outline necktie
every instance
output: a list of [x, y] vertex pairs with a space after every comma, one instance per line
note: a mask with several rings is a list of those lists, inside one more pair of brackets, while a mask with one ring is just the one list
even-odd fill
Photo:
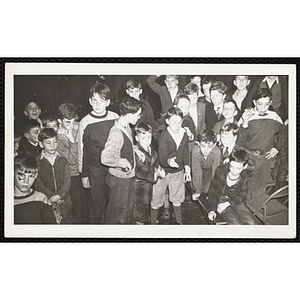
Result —
[[220, 109], [220, 107], [217, 107], [216, 110], [217, 119], [220, 120], [221, 116]]
[[226, 147], [223, 155], [223, 159], [225, 159], [229, 157], [229, 154], [228, 147]]

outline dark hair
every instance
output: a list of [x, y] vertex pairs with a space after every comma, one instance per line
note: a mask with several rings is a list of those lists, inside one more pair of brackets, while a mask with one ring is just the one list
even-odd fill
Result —
[[95, 83], [91, 88], [89, 94], [89, 98], [92, 98], [94, 94], [99, 94], [99, 96], [100, 96], [106, 100], [110, 99], [109, 98], [110, 93], [110, 89], [106, 84], [100, 83]]
[[44, 141], [45, 139], [49, 139], [55, 137], [57, 138], [57, 134], [53, 128], [44, 128], [44, 130], [43, 128], [39, 134], [38, 138], [40, 142]]
[[262, 88], [258, 90], [255, 94], [253, 98], [253, 100], [257, 101], [258, 99], [265, 98], [269, 97], [271, 101], [273, 96], [273, 95], [271, 90], [267, 88]]
[[31, 173], [36, 174], [38, 171], [38, 164], [36, 160], [32, 155], [26, 154], [19, 154], [21, 155], [17, 155], [14, 159], [14, 172], [17, 170], [21, 171], [25, 173]]
[[129, 96], [126, 96], [119, 105], [119, 109], [120, 115], [126, 115], [130, 113], [134, 114], [139, 111], [138, 110], [142, 108], [142, 103], [134, 98]]
[[223, 103], [223, 107], [225, 103], [233, 103], [235, 108], [238, 112], [240, 111], [238, 107], [236, 102], [234, 101], [236, 100], [234, 100], [230, 98], [229, 99], [225, 99]]
[[178, 94], [174, 100], [173, 105], [176, 105], [177, 106], [179, 102], [180, 99], [185, 99], [189, 101], [190, 103], [190, 101], [189, 97], [185, 94], [179, 94], [179, 96]]
[[247, 79], [245, 80], [250, 80], [248, 75], [236, 75], [234, 79], [235, 81], [237, 78], [238, 77], [244, 77]]
[[166, 119], [170, 119], [171, 117], [175, 115], [180, 116], [181, 119], [183, 119], [183, 114], [181, 110], [177, 107], [172, 107], [167, 111], [166, 115]]
[[213, 76], [206, 76], [202, 79], [201, 83], [202, 87], [204, 84], [213, 84], [215, 80]]
[[41, 127], [40, 123], [36, 120], [32, 119], [26, 119], [28, 120], [24, 121], [23, 128], [22, 132], [25, 133], [29, 133], [32, 128], [41, 128]]
[[201, 131], [198, 135], [197, 139], [200, 144], [202, 142], [207, 143], [211, 143], [215, 144], [217, 140], [216, 134], [212, 130], [208, 131], [210, 130], [205, 130]]
[[142, 122], [138, 124], [135, 127], [136, 136], [138, 134], [142, 134], [148, 132], [152, 134], [152, 127], [148, 124], [144, 123], [146, 122]]
[[184, 94], [189, 95], [194, 94], [192, 93], [197, 93], [197, 94], [199, 93], [199, 89], [198, 85], [197, 85], [193, 83], [191, 83], [187, 84], [184, 88]]
[[75, 119], [76, 120], [78, 119], [78, 115], [76, 114], [76, 110], [73, 104], [71, 103], [63, 103], [59, 106], [58, 111], [58, 118], [61, 120], [65, 118], [69, 120]]
[[232, 132], [234, 136], [236, 136], [238, 132], [239, 128], [236, 124], [232, 123], [228, 123], [228, 124], [222, 126], [221, 131], [220, 129], [220, 133], [227, 132]]
[[223, 82], [219, 81], [214, 81], [216, 82], [213, 82], [210, 88], [210, 92], [212, 92], [214, 90], [219, 91], [217, 92], [224, 94], [222, 95], [226, 94], [227, 87], [226, 86]]
[[177, 81], [179, 78], [179, 76], [177, 75], [165, 75], [165, 81], [168, 77], [175, 78]]
[[248, 162], [249, 156], [247, 152], [244, 150], [232, 150], [234, 151], [230, 154], [229, 159], [230, 162], [233, 161], [241, 163], [243, 163], [244, 167]]
[[141, 81], [140, 83], [139, 81], [132, 78], [128, 80], [126, 84], [126, 89], [131, 90], [129, 89], [137, 88], [141, 89], [142, 87]]
[[42, 119], [42, 123], [44, 127], [46, 127], [48, 123], [56, 121], [58, 125], [58, 119], [56, 115], [51, 113], [47, 113], [43, 115]]
[[25, 102], [23, 108], [25, 111], [27, 107], [30, 103], [35, 103], [39, 108], [40, 110], [40, 105], [38, 101], [34, 100], [36, 101], [30, 100], [29, 100]]

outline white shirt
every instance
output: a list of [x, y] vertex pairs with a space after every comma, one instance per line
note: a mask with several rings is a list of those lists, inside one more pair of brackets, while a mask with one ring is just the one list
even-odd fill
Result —
[[178, 91], [178, 88], [176, 88], [171, 91], [169, 91], [169, 92], [171, 96], [172, 101], [173, 103], [175, 99]]
[[167, 129], [174, 141], [176, 145], [177, 148], [177, 150], [181, 142], [185, 132], [185, 130], [181, 127], [178, 133], [174, 133], [173, 130], [172, 132], [168, 126]]

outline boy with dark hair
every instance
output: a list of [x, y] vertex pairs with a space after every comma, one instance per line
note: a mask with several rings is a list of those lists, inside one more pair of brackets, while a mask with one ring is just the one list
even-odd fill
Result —
[[44, 193], [52, 204], [53, 208], [61, 212], [62, 219], [62, 223], [67, 224], [71, 224], [71, 214], [72, 204], [69, 193], [71, 181], [69, 166], [67, 159], [59, 154], [57, 150], [58, 141], [57, 134], [53, 128], [44, 128], [39, 135], [39, 143], [43, 151], [37, 158], [39, 173], [33, 187], [38, 191]]
[[204, 95], [203, 97], [200, 97], [199, 101], [205, 103], [203, 104], [207, 104], [211, 103], [211, 99], [210, 90], [211, 85], [214, 83], [215, 79], [211, 76], [205, 76], [202, 81], [202, 91]]
[[58, 119], [56, 115], [47, 113], [48, 114], [44, 114], [42, 118], [42, 122], [43, 128], [52, 128], [57, 132], [59, 126], [58, 121]]
[[24, 115], [30, 120], [35, 120], [39, 122], [41, 129], [42, 127], [42, 122], [40, 118], [41, 112], [41, 110], [39, 106], [36, 102], [32, 101], [28, 101], [30, 102], [25, 103], [24, 110]]
[[190, 84], [191, 83], [197, 85], [198, 89], [198, 96], [199, 98], [204, 96], [204, 94], [202, 92], [202, 88], [201, 81], [202, 79], [200, 75], [189, 75]]
[[192, 153], [192, 184], [195, 191], [192, 196], [192, 200], [197, 200], [202, 193], [204, 194], [200, 197], [206, 197], [211, 181], [215, 173], [216, 168], [220, 165], [221, 153], [218, 147], [216, 147], [216, 136], [214, 132], [205, 130], [198, 135], [198, 140], [197, 145], [193, 148]]
[[225, 125], [221, 128], [220, 135], [220, 145], [219, 147], [221, 151], [222, 155], [222, 160], [221, 158], [222, 163], [230, 162], [229, 161], [229, 156], [235, 148], [236, 144], [237, 137], [238, 131], [239, 129], [237, 125], [233, 123], [230, 123]]
[[134, 98], [127, 95], [120, 104], [119, 109], [121, 116], [110, 130], [108, 137], [101, 155], [101, 163], [109, 167], [106, 179], [106, 183], [109, 189], [109, 201], [107, 207], [105, 218], [105, 224], [129, 224], [133, 223], [133, 184], [135, 173], [135, 168], [136, 164], [131, 130], [130, 125], [135, 125], [138, 121], [140, 117], [142, 109], [142, 103]]
[[164, 203], [166, 189], [169, 188], [169, 196], [170, 200], [173, 204], [176, 222], [182, 225], [181, 207], [181, 203], [183, 203], [185, 198], [185, 192], [184, 183], [191, 180], [189, 161], [189, 154], [188, 145], [189, 141], [186, 132], [182, 127], [183, 117], [182, 111], [177, 107], [173, 107], [168, 110], [166, 121], [168, 127], [163, 130], [158, 140], [158, 149], [160, 165], [162, 166], [166, 174], [165, 178], [159, 178], [153, 187], [153, 197], [151, 203], [151, 210], [150, 212], [151, 224], [156, 224], [159, 209]]
[[55, 224], [56, 222], [52, 209], [48, 202], [47, 196], [31, 188], [38, 174], [38, 166], [37, 162], [34, 157], [25, 154], [15, 157], [14, 164], [14, 224]]
[[247, 170], [248, 156], [247, 152], [243, 150], [236, 150], [230, 154], [229, 163], [221, 165], [217, 168], [208, 193], [208, 211], [209, 209], [208, 217], [212, 222], [216, 215], [216, 211], [218, 211], [227, 223], [229, 225], [257, 225], [258, 221], [253, 215], [245, 202], [248, 190], [248, 185], [249, 171]]

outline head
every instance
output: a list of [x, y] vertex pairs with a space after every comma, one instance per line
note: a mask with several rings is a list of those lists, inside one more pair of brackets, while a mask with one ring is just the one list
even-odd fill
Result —
[[171, 131], [175, 133], [178, 133], [182, 125], [183, 118], [183, 114], [181, 110], [177, 107], [173, 106], [175, 107], [170, 108], [167, 113], [166, 116], [166, 123]]
[[229, 157], [229, 169], [232, 176], [236, 176], [240, 175], [242, 171], [246, 169], [248, 166], [248, 158], [249, 160], [248, 154], [246, 151], [242, 150], [236, 150], [232, 152]]
[[172, 91], [178, 87], [178, 76], [176, 75], [166, 75], [166, 76], [164, 81], [167, 87], [168, 91]]
[[223, 104], [223, 108], [222, 115], [223, 115], [225, 119], [231, 119], [235, 117], [238, 114], [239, 110], [236, 103], [233, 99], [226, 99]]
[[273, 76], [275, 75], [267, 75], [269, 76], [265, 76], [270, 80], [275, 80], [277, 76], [278, 75]]
[[220, 136], [221, 142], [224, 147], [230, 147], [234, 145], [236, 141], [238, 132], [238, 127], [236, 124], [232, 123], [228, 123], [221, 128]]
[[181, 94], [177, 96], [174, 101], [174, 106], [180, 108], [183, 114], [183, 116], [186, 116], [188, 114], [190, 106], [190, 100], [188, 96], [184, 94]]
[[122, 101], [119, 106], [119, 111], [121, 116], [127, 116], [129, 124], [135, 125], [140, 118], [141, 117], [142, 109], [142, 103], [134, 98], [129, 96], [126, 96]]
[[210, 93], [210, 88], [214, 81], [215, 81], [213, 77], [209, 76], [205, 77], [204, 77], [202, 81], [202, 91], [205, 96], [205, 97], [209, 102], [211, 98]]
[[199, 86], [193, 83], [190, 83], [186, 85], [184, 89], [184, 94], [186, 94], [189, 98], [192, 105], [195, 105], [196, 102], [197, 104], [199, 92]]
[[26, 121], [23, 129], [25, 140], [26, 138], [29, 142], [34, 143], [34, 144], [39, 142], [39, 141], [38, 137], [41, 129], [40, 127], [40, 123], [38, 121], [31, 119], [27, 120]]
[[15, 131], [14, 134], [14, 154], [16, 155], [19, 148], [19, 144], [21, 140], [22, 136], [22, 133], [21, 132]]
[[272, 93], [270, 89], [264, 88], [262, 88], [258, 90], [254, 96], [253, 102], [256, 109], [259, 115], [266, 115], [267, 112], [269, 108], [272, 103]]
[[92, 107], [93, 112], [98, 115], [104, 115], [106, 112], [106, 110], [110, 103], [109, 97], [110, 95], [110, 91], [109, 87], [105, 84], [101, 83], [96, 84], [91, 87], [89, 97], [89, 102]]
[[58, 141], [57, 134], [54, 129], [50, 128], [45, 128], [40, 132], [39, 137], [39, 144], [41, 148], [43, 148], [46, 154], [51, 155], [55, 154], [55, 153], [57, 149]]
[[191, 83], [196, 84], [198, 87], [200, 91], [201, 88], [201, 76], [199, 75], [191, 75], [189, 76], [190, 82]]
[[250, 83], [249, 77], [244, 75], [238, 75], [236, 76], [235, 77], [235, 78], [233, 82], [235, 86], [236, 86], [238, 90], [245, 90]]
[[136, 80], [132, 79], [130, 79], [126, 84], [126, 92], [129, 96], [134, 98], [138, 100], [140, 100], [140, 96], [142, 93], [142, 86], [140, 82]]
[[38, 104], [37, 103], [32, 101], [33, 102], [27, 102], [25, 105], [24, 114], [30, 119], [36, 120], [39, 119], [41, 113], [41, 109], [40, 109]]
[[225, 84], [223, 82], [219, 81], [216, 81], [211, 85], [210, 90], [211, 101], [215, 107], [216, 106], [220, 105], [223, 102], [226, 97], [226, 92], [227, 88]]
[[77, 115], [75, 107], [74, 108], [73, 104], [67, 103], [63, 103], [59, 106], [58, 111], [58, 118], [59, 126], [63, 129], [67, 131], [72, 131], [74, 126], [74, 121], [75, 123], [78, 119], [78, 115]]
[[136, 135], [135, 136], [136, 141], [146, 150], [148, 149], [151, 144], [152, 138], [152, 127], [149, 125], [143, 122], [136, 125], [135, 130]]
[[215, 147], [217, 139], [216, 135], [213, 131], [209, 131], [205, 130], [201, 132], [200, 132], [197, 138], [199, 146], [201, 151], [204, 156], [208, 156], [214, 147]]
[[32, 186], [38, 174], [38, 166], [37, 162], [34, 157], [30, 155], [25, 154], [23, 155], [19, 155], [15, 157], [14, 162], [14, 191], [15, 195], [26, 195], [29, 193]]
[[53, 114], [45, 114], [42, 119], [42, 123], [45, 129], [46, 128], [53, 128], [56, 132], [58, 129], [58, 125], [59, 125], [57, 116]]

